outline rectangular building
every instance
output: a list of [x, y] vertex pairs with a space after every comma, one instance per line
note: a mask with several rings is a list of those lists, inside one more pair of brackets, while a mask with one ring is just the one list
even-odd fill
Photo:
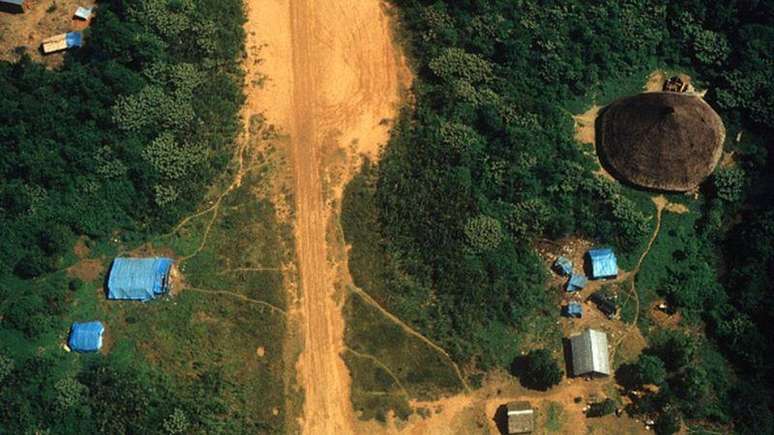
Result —
[[581, 334], [570, 337], [572, 357], [572, 371], [575, 376], [609, 376], [611, 373], [609, 361], [607, 336], [604, 332], [592, 329], [588, 329]]
[[508, 435], [519, 434], [523, 434], [532, 432], [534, 427], [534, 411], [528, 401], [514, 401], [507, 404], [508, 430]]

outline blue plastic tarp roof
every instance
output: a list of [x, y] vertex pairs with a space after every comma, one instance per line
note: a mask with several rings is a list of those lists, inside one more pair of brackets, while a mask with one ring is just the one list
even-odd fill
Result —
[[586, 277], [582, 275], [572, 274], [568, 282], [567, 287], [567, 292], [574, 292], [582, 290], [586, 286], [588, 281]]
[[125, 258], [119, 257], [114, 260], [108, 281], [108, 299], [138, 300], [146, 301], [167, 292], [167, 279], [173, 260], [164, 257], [148, 258]]
[[102, 346], [102, 337], [105, 329], [102, 323], [98, 321], [91, 321], [93, 322], [73, 323], [68, 344], [71, 350], [79, 352], [97, 352]]
[[618, 272], [617, 259], [612, 249], [608, 248], [600, 248], [596, 249], [593, 249], [588, 252], [591, 262], [592, 276], [595, 279], [612, 277], [617, 276]]
[[66, 43], [68, 48], [77, 47], [81, 47], [83, 41], [82, 32], [68, 32], [66, 35]]
[[567, 307], [567, 312], [569, 315], [581, 317], [583, 312], [582, 305], [578, 303], [571, 302]]
[[554, 268], [559, 272], [565, 275], [569, 275], [572, 273], [573, 267], [571, 260], [563, 256], [559, 256], [554, 263]]

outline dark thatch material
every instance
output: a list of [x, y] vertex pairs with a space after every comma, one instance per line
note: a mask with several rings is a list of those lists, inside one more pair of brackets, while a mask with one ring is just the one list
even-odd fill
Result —
[[623, 98], [613, 103], [604, 110], [597, 125], [597, 144], [600, 157], [612, 174], [632, 184], [651, 189], [669, 191], [686, 191], [697, 187], [714, 169], [722, 154], [725, 130], [719, 115], [701, 98], [697, 96], [670, 92], [654, 92]]

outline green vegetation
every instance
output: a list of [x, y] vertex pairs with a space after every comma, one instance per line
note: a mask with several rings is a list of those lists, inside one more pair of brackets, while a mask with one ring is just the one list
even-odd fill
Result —
[[362, 295], [352, 294], [347, 299], [345, 313], [348, 320], [345, 333], [345, 341], [349, 347], [344, 356], [353, 378], [353, 403], [363, 419], [376, 418], [383, 422], [389, 410], [394, 410], [399, 417], [405, 418], [413, 412], [408, 403], [408, 399], [432, 400], [444, 395], [460, 392], [464, 387], [455, 371], [451, 361], [443, 354], [387, 317], [375, 307], [366, 303]]
[[561, 433], [563, 429], [565, 421], [564, 409], [560, 403], [551, 401], [545, 405], [543, 410], [545, 417], [544, 427], [548, 432]]
[[[771, 413], [771, 348], [764, 334], [771, 319], [771, 262], [774, 257], [774, 182], [767, 150], [774, 125], [774, 85], [771, 79], [774, 27], [771, 1], [723, 4], [661, 0], [582, 2], [395, 0], [416, 75], [413, 91], [416, 103], [402, 114], [377, 166], [367, 162], [345, 193], [343, 221], [345, 238], [352, 244], [351, 271], [356, 283], [388, 310], [443, 347], [470, 372], [509, 364], [526, 344], [532, 319], [556, 310], [544, 287], [547, 271], [532, 247], [534, 240], [576, 235], [617, 248], [623, 269], [634, 267], [656, 225], [650, 195], [596, 176], [592, 149], [576, 143], [568, 108], [579, 113], [593, 102], [602, 103], [639, 90], [649, 72], [656, 68], [689, 73], [725, 122], [728, 140], [724, 147], [735, 156], [701, 187], [700, 201], [669, 194], [669, 201], [689, 206], [687, 215], [665, 211], [661, 232], [635, 281], [639, 297], [623, 300], [622, 317], [631, 322], [636, 316], [653, 354], [663, 360], [665, 373], [660, 373], [654, 360], [642, 359], [644, 377], [654, 382], [663, 377], [659, 398], [642, 405], [667, 428], [680, 419], [740, 433], [770, 432], [774, 426]], [[677, 332], [664, 331], [650, 320], [650, 309], [657, 298], [664, 298], [682, 319]], [[662, 339], [688, 349], [666, 351]]]
[[[63, 67], [51, 71], [23, 56], [16, 63], [0, 63], [0, 238], [0, 433], [279, 433], [291, 430], [299, 401], [286, 365], [295, 350], [285, 348], [285, 295], [280, 269], [292, 256], [289, 227], [276, 221], [273, 204], [257, 195], [275, 163], [274, 156], [242, 154], [245, 171], [241, 185], [220, 198], [233, 176], [234, 141], [239, 128], [242, 76], [238, 61], [243, 52], [242, 1], [118, 0], [100, 3], [98, 16], [87, 31], [85, 48], [67, 54]], [[107, 302], [104, 297], [105, 272], [112, 258], [118, 254], [162, 254], [175, 256], [187, 282], [182, 294], [148, 303]], [[101, 354], [66, 353], [62, 348], [71, 321], [101, 319], [106, 325], [105, 343]], [[209, 194], [213, 208], [163, 236]], [[73, 272], [86, 265], [94, 270], [94, 279]], [[84, 248], [73, 254], [73, 244], [80, 236]]]
[[613, 400], [608, 398], [603, 401], [599, 402], [592, 403], [589, 408], [586, 414], [587, 417], [601, 417], [612, 414], [617, 409], [617, 403]]
[[529, 388], [545, 391], [561, 382], [563, 377], [563, 373], [556, 361], [552, 356], [550, 351], [546, 349], [537, 349], [531, 351], [523, 357], [517, 358], [524, 361], [515, 361], [512, 370], [514, 375], [519, 377], [521, 384]]

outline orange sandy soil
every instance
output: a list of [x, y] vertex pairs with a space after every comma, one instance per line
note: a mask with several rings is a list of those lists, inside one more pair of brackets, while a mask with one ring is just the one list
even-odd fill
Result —
[[248, 36], [247, 83], [266, 77], [262, 87], [247, 87], [246, 117], [260, 113], [283, 134], [288, 136], [294, 178], [296, 246], [300, 277], [301, 297], [290, 313], [300, 322], [303, 335], [303, 349], [297, 365], [298, 381], [304, 390], [304, 408], [301, 424], [302, 432], [310, 434], [343, 434], [359, 432], [350, 399], [350, 376], [342, 358], [344, 325], [341, 295], [336, 294], [334, 286], [335, 273], [328, 261], [328, 252], [337, 247], [329, 247], [326, 238], [326, 228], [333, 211], [325, 199], [324, 161], [329, 149], [352, 148], [357, 152], [375, 153], [388, 138], [388, 126], [380, 121], [394, 116], [399, 100], [401, 61], [393, 46], [385, 7], [377, 0], [265, 0], [247, 2], [248, 20], [245, 27]]
[[[0, 60], [12, 61], [19, 58], [15, 51], [19, 47], [24, 47], [33, 60], [43, 63], [50, 67], [60, 66], [64, 58], [64, 51], [43, 56], [41, 49], [42, 40], [55, 35], [71, 31], [80, 31], [86, 28], [88, 23], [72, 18], [78, 6], [91, 7], [95, 6], [96, 0], [29, 0], [30, 7], [24, 14], [16, 14], [0, 11]], [[56, 9], [50, 12], [47, 11], [52, 5], [56, 5]]]

